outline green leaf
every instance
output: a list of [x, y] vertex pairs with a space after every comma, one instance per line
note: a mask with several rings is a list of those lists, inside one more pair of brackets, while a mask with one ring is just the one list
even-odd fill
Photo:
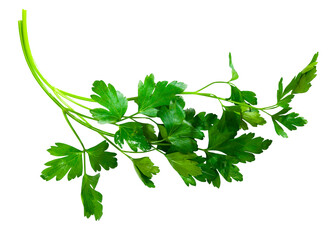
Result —
[[185, 177], [194, 176], [200, 175], [202, 173], [201, 168], [197, 167], [198, 163], [197, 162], [192, 160], [198, 156], [194, 153], [190, 153], [184, 154], [179, 152], [175, 152], [173, 153], [167, 154], [165, 155], [168, 160], [173, 168], [181, 175]]
[[91, 95], [91, 98], [98, 103], [107, 109], [98, 108], [90, 110], [93, 117], [100, 123], [114, 123], [120, 120], [127, 110], [128, 104], [127, 98], [123, 94], [118, 91], [116, 91], [114, 87], [110, 84], [106, 85], [105, 81], [99, 80], [101, 81], [94, 81], [92, 90], [98, 95]]
[[158, 167], [156, 166], [154, 166], [154, 164], [150, 159], [149, 157], [143, 157], [141, 158], [132, 158], [135, 170], [137, 173], [142, 182], [147, 186], [151, 188], [153, 188], [155, 187], [154, 183], [150, 180], [154, 174], [155, 176], [160, 171]]
[[296, 130], [298, 126], [299, 127], [304, 126], [307, 122], [307, 120], [302, 117], [299, 117], [299, 114], [294, 112], [292, 112], [286, 115], [274, 115], [273, 118], [274, 119], [281, 123], [283, 125], [288, 129], [292, 131], [292, 130]]
[[277, 97], [277, 101], [278, 103], [283, 96], [283, 78], [281, 78], [278, 84]]
[[294, 96], [295, 95], [291, 94], [282, 99], [277, 102], [277, 105], [283, 108], [289, 108], [289, 104], [292, 100], [294, 97]]
[[196, 178], [196, 179], [203, 182], [207, 181], [210, 184], [214, 184], [212, 185], [218, 188], [220, 187], [221, 180], [220, 182], [220, 177], [216, 169], [207, 162], [208, 163], [203, 163], [199, 164], [200, 169], [201, 167], [202, 173], [202, 174], [194, 177]]
[[244, 97], [243, 99], [242, 93], [237, 87], [233, 86], [231, 86], [231, 93], [230, 100], [237, 102], [242, 102], [240, 103], [244, 102]]
[[107, 150], [109, 146], [107, 142], [106, 141], [102, 141], [102, 142], [86, 151], [88, 154], [91, 166], [94, 171], [101, 171], [101, 167], [102, 167], [106, 170], [112, 169], [117, 167], [117, 164], [116, 153], [105, 151]]
[[211, 153], [207, 153], [207, 158], [209, 163], [214, 162], [215, 162], [215, 166], [224, 179], [229, 182], [232, 182], [232, 180], [239, 181], [243, 181], [243, 176], [240, 172], [239, 168], [235, 165], [239, 160], [232, 156], [223, 155], [221, 154]]
[[154, 175], [155, 175], [160, 172], [159, 168], [160, 167], [154, 166], [154, 164], [150, 159], [149, 157], [143, 157], [141, 158], [132, 158], [133, 163], [135, 167], [136, 167], [146, 176], [151, 179], [153, 174]]
[[251, 91], [241, 91], [242, 96], [245, 101], [253, 105], [257, 105], [257, 98], [255, 93]]
[[272, 119], [276, 133], [280, 136], [285, 137], [283, 138], [288, 138], [288, 135], [287, 134], [283, 129], [278, 123], [276, 120]]
[[291, 91], [294, 94], [307, 92], [311, 86], [311, 82], [316, 76], [316, 71], [317, 71], [316, 67], [317, 63], [318, 53], [316, 53], [313, 57], [310, 63], [295, 77], [294, 77], [285, 89], [283, 95], [284, 96]]
[[238, 79], [239, 76], [234, 67], [232, 61], [231, 53], [229, 53], [229, 65], [232, 70], [232, 78], [228, 81], [232, 81]]
[[193, 185], [191, 186], [196, 186], [196, 182], [194, 178], [191, 176], [185, 177], [181, 175], [180, 175], [186, 185], [188, 186]]
[[143, 134], [149, 142], [150, 141], [157, 141], [158, 137], [156, 135], [155, 130], [153, 125], [145, 123], [140, 123], [142, 124]]
[[172, 99], [174, 99], [175, 95], [183, 92], [186, 88], [186, 84], [181, 82], [173, 81], [169, 83], [166, 81], [161, 81], [155, 84], [154, 80], [154, 76], [155, 75], [151, 74], [145, 78], [144, 83], [140, 80], [138, 87], [138, 97], [137, 101], [138, 105], [138, 111], [145, 115], [151, 116], [158, 112], [154, 108], [161, 106], [168, 105]]
[[178, 151], [184, 153], [192, 152], [198, 150], [197, 143], [195, 138], [199, 139], [203, 139], [204, 135], [201, 130], [192, 126], [189, 122], [185, 121], [186, 116], [184, 111], [180, 105], [176, 102], [172, 102], [169, 106], [169, 108], [165, 107], [165, 106], [161, 108], [158, 114], [164, 124], [166, 131], [165, 136], [161, 136], [169, 141], [172, 145], [174, 151]]
[[48, 181], [55, 177], [57, 181], [61, 180], [68, 172], [68, 180], [70, 181], [76, 177], [80, 177], [83, 171], [82, 156], [82, 151], [75, 148], [69, 145], [62, 143], [56, 143], [56, 146], [52, 146], [51, 148], [47, 150], [51, 155], [56, 156], [64, 156], [62, 157], [45, 163], [45, 166], [50, 166], [42, 171], [41, 176], [44, 180]]
[[99, 220], [102, 216], [103, 212], [103, 207], [101, 203], [103, 198], [101, 193], [95, 190], [96, 187], [100, 176], [100, 174], [94, 175], [96, 176], [92, 176], [85, 174], [84, 174], [82, 182], [81, 197], [84, 209], [84, 216], [88, 218], [94, 214], [95, 220]]
[[258, 125], [262, 125], [266, 124], [266, 120], [262, 117], [261, 116], [258, 110], [253, 109], [248, 111], [243, 112], [242, 117], [244, 120], [254, 127], [257, 127]]
[[253, 137], [256, 135], [253, 133], [247, 133], [249, 134], [244, 134], [236, 138], [226, 141], [225, 143], [218, 146], [214, 149], [220, 151], [226, 154], [237, 158], [242, 163], [254, 161], [256, 159], [255, 158], [254, 154], [258, 154], [261, 153], [269, 147], [272, 142], [271, 140], [266, 140], [261, 137]]
[[124, 143], [124, 141], [126, 141], [128, 145], [132, 150], [136, 152], [140, 149], [143, 151], [147, 151], [151, 148], [150, 144], [147, 140], [143, 133], [142, 125], [140, 123], [134, 122], [129, 122], [119, 125], [119, 130], [115, 133], [114, 138], [115, 143], [119, 145], [121, 148]]
[[235, 137], [240, 127], [240, 119], [239, 115], [234, 112], [230, 111], [224, 111], [220, 120], [217, 120], [215, 124], [211, 127], [209, 129], [208, 133], [209, 137], [209, 141], [208, 148], [209, 149], [217, 150], [220, 146], [224, 145], [226, 141]]
[[195, 128], [202, 130], [207, 130], [214, 124], [217, 119], [217, 115], [212, 113], [206, 114], [205, 112], [201, 112], [196, 115], [195, 114], [195, 110], [192, 108], [191, 108], [183, 110], [185, 111], [185, 120], [190, 123]]

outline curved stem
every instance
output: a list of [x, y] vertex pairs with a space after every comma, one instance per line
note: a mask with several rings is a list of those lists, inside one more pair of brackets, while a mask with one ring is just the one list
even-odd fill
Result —
[[29, 57], [28, 53], [27, 46], [29, 47], [28, 39], [24, 32], [24, 29], [25, 29], [26, 32], [26, 27], [24, 28], [24, 26], [26, 23], [22, 21], [20, 21], [18, 22], [20, 37], [21, 45], [25, 59], [30, 70], [35, 79], [45, 93], [49, 96], [52, 101], [56, 103], [61, 109], [64, 109], [64, 107], [49, 91], [44, 85], [35, 70], [30, 58]]
[[49, 88], [53, 90], [54, 88], [42, 75], [39, 71], [32, 56], [28, 39], [27, 29], [26, 18], [26, 10], [23, 10], [22, 13], [22, 30], [25, 47], [26, 52], [27, 56], [30, 60], [31, 65], [37, 74], [41, 79]]
[[64, 95], [77, 99], [90, 102], [95, 102], [93, 99], [85, 97], [80, 96], [70, 93], [67, 92], [59, 89], [55, 89]]
[[88, 110], [91, 110], [91, 108], [85, 106], [75, 101], [66, 95], [62, 93], [63, 92], [58, 89], [55, 89], [55, 94], [57, 93], [59, 95], [71, 102], [79, 106]]
[[204, 87], [199, 89], [200, 90], [195, 91], [195, 93], [197, 93], [201, 91], [214, 84], [222, 83], [230, 85], [234, 85], [232, 83], [225, 81], [217, 81], [213, 82], [209, 84]]

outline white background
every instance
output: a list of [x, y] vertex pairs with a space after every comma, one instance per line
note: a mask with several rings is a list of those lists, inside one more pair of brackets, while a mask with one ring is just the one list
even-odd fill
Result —
[[[295, 239], [335, 239], [335, 204], [334, 189], [335, 185], [334, 128], [334, 59], [335, 49], [333, 1], [276, 1], [148, 1], [0, 1], [0, 79], [1, 117], [0, 218], [1, 224], [0, 239], [217, 239], [242, 240]], [[212, 81], [229, 79], [228, 53], [232, 52], [234, 65], [240, 76], [236, 83], [239, 88], [257, 92], [260, 107], [274, 104], [278, 80], [283, 76], [285, 85], [307, 65], [315, 52], [319, 51], [318, 75], [308, 93], [295, 97], [293, 108], [310, 122], [296, 132], [289, 132], [289, 139], [283, 139], [275, 134], [271, 123], [253, 130], [259, 135], [273, 140], [272, 146], [262, 154], [257, 155], [255, 162], [240, 165], [245, 181], [232, 183], [222, 182], [220, 190], [201, 182], [197, 187], [187, 187], [162, 156], [154, 153], [151, 158], [162, 170], [154, 179], [156, 189], [147, 189], [138, 178], [129, 160], [119, 155], [119, 167], [102, 173], [97, 188], [103, 195], [104, 215], [100, 221], [84, 218], [80, 195], [81, 179], [44, 182], [39, 176], [45, 162], [53, 159], [46, 150], [56, 142], [64, 142], [80, 147], [63, 118], [61, 112], [37, 85], [26, 64], [20, 46], [17, 22], [21, 17], [21, 8], [28, 9], [28, 29], [32, 52], [42, 74], [55, 86], [80, 95], [89, 96], [93, 80], [101, 79], [111, 83], [128, 97], [136, 96], [138, 80], [153, 72], [157, 80], [178, 80], [187, 83], [189, 90], [195, 90]], [[220, 112], [218, 103], [213, 100], [188, 96], [186, 105], [201, 110]], [[92, 146], [101, 140], [93, 133], [75, 124], [87, 146]], [[227, 86], [222, 85], [209, 89], [224, 97], [228, 94]]]

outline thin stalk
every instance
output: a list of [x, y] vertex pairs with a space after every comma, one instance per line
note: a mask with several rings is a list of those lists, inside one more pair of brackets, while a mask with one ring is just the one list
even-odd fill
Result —
[[200, 90], [195, 91], [195, 93], [197, 93], [201, 91], [214, 84], [222, 83], [230, 85], [234, 85], [232, 83], [225, 81], [217, 81], [213, 82], [209, 84], [204, 87], [199, 89]]
[[239, 102], [238, 102], [224, 98], [218, 97], [213, 94], [208, 93], [204, 93], [188, 92], [184, 92], [180, 94], [191, 95], [196, 95], [208, 97], [217, 99], [225, 101], [236, 104], [238, 105], [247, 107], [259, 110], [269, 115], [269, 116], [273, 116], [272, 115], [261, 108], [258, 108], [254, 106]]
[[19, 21], [18, 24], [19, 28], [21, 45], [25, 59], [30, 70], [35, 79], [45, 93], [49, 96], [52, 101], [62, 109], [64, 109], [64, 107], [49, 91], [44, 85], [36, 72], [27, 53], [27, 48], [25, 47], [30, 45], [25, 41], [27, 41], [27, 37], [24, 37], [23, 26], [23, 21]]
[[85, 157], [86, 149], [82, 141], [77, 133], [73, 127], [67, 116], [67, 114], [64, 110], [63, 113], [63, 114], [66, 121], [73, 132], [77, 138], [81, 145], [83, 149], [83, 158], [84, 172], [86, 175], [86, 159]]
[[[71, 118], [79, 123], [84, 126], [94, 131], [100, 133], [98, 134], [102, 134], [112, 137], [114, 136], [114, 134], [104, 131], [95, 127], [91, 125], [86, 121], [83, 121], [79, 119], [75, 116], [69, 112], [67, 112], [67, 115], [71, 117]], [[66, 109], [65, 110], [66, 112]]]
[[23, 10], [22, 13], [22, 30], [25, 46], [27, 56], [30, 60], [31, 65], [37, 74], [41, 79], [49, 88], [53, 90], [55, 89], [43, 76], [39, 71], [32, 56], [29, 44], [27, 31], [26, 16], [26, 10]]
[[67, 92], [59, 89], [55, 89], [60, 92], [64, 95], [77, 99], [90, 102], [95, 102], [93, 99], [85, 97], [80, 96], [70, 93]]
[[73, 103], [79, 106], [88, 110], [91, 110], [91, 108], [85, 106], [75, 101], [66, 95], [65, 95], [58, 89], [56, 89], [55, 93], [57, 93], [64, 98]]
[[86, 115], [78, 112], [72, 109], [67, 108], [66, 110], [70, 112], [76, 113], [75, 114], [83, 117], [91, 120], [98, 121], [92, 117]]

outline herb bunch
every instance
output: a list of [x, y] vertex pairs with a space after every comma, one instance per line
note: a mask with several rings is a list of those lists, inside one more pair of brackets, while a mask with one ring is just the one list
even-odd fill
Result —
[[[77, 139], [81, 147], [77, 148], [65, 143], [56, 143], [47, 150], [55, 159], [45, 163], [46, 167], [42, 172], [41, 176], [44, 180], [48, 181], [54, 178], [58, 181], [67, 176], [68, 181], [82, 176], [81, 198], [84, 208], [84, 215], [88, 218], [93, 215], [97, 221], [102, 217], [102, 194], [96, 190], [102, 169], [107, 171], [116, 168], [118, 159], [116, 152], [121, 153], [121, 157], [129, 159], [134, 164], [134, 169], [143, 184], [151, 188], [155, 187], [152, 177], [161, 171], [149, 157], [150, 151], [157, 151], [162, 154], [176, 171], [187, 186], [196, 185], [196, 181], [206, 182], [218, 188], [221, 184], [221, 177], [228, 182], [234, 181], [243, 181], [243, 176], [236, 164], [255, 161], [255, 154], [260, 154], [270, 146], [271, 140], [256, 136], [252, 132], [244, 133], [251, 127], [267, 124], [263, 114], [273, 122], [275, 132], [282, 137], [287, 137], [286, 129], [295, 130], [308, 122], [297, 113], [291, 111], [290, 103], [297, 94], [307, 92], [311, 86], [311, 82], [316, 76], [316, 69], [318, 53], [314, 55], [310, 63], [284, 87], [282, 78], [279, 82], [277, 93], [277, 102], [273, 105], [266, 107], [258, 107], [255, 92], [241, 90], [234, 84], [239, 76], [233, 65], [231, 54], [229, 54], [229, 65], [233, 74], [230, 80], [213, 82], [196, 91], [186, 91], [186, 84], [176, 81], [155, 81], [153, 73], [138, 83], [138, 96], [128, 98], [120, 92], [112, 85], [101, 80], [93, 82], [92, 95], [88, 98], [66, 92], [53, 86], [45, 79], [37, 68], [30, 50], [27, 33], [26, 10], [22, 11], [22, 19], [19, 23], [19, 30], [22, 48], [26, 61], [36, 81], [53, 102], [57, 104], [61, 110], [67, 123]], [[185, 108], [185, 102], [182, 95], [193, 95], [216, 99], [222, 108], [222, 112], [219, 116], [213, 113], [199, 112], [192, 108]], [[73, 121], [83, 125], [102, 137], [102, 141], [95, 146], [86, 147], [73, 125]], [[213, 84], [224, 84], [231, 89], [230, 97], [221, 97], [204, 91]], [[99, 124], [111, 124], [117, 127], [117, 132], [108, 132], [99, 128]], [[208, 135], [208, 145], [206, 149], [199, 148], [197, 142], [204, 139], [206, 131]], [[127, 113], [128, 104], [137, 104], [138, 110], [134, 113]], [[87, 174], [87, 167], [92, 168], [97, 174], [93, 176]], [[70, 104], [75, 104], [87, 113], [74, 110]], [[87, 107], [84, 102], [91, 102], [96, 103], [96, 108]], [[148, 153], [146, 157], [137, 157], [139, 153]]]

